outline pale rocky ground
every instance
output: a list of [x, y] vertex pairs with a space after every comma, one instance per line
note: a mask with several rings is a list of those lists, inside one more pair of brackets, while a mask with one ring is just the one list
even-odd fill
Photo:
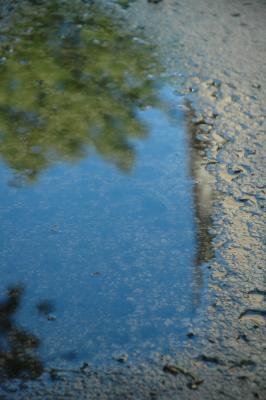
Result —
[[[164, 62], [169, 79], [179, 93], [187, 94], [194, 110], [189, 122], [191, 134], [202, 134], [205, 154], [200, 164], [203, 171], [207, 169], [209, 173], [199, 174], [199, 188], [210, 184], [215, 195], [213, 207], [215, 260], [211, 264], [208, 291], [209, 305], [200, 324], [192, 327], [195, 337], [188, 340], [184, 351], [172, 358], [160, 357], [150, 364], [119, 366], [103, 370], [88, 369], [83, 372], [56, 372], [52, 380], [43, 379], [32, 383], [5, 385], [0, 393], [0, 399], [197, 399], [262, 399], [266, 398], [265, 299], [266, 292], [263, 251], [265, 190], [264, 172], [265, 168], [264, 156], [265, 152], [266, 36], [265, 28], [266, 14], [266, 1], [260, 0], [219, 0], [164, 0], [158, 4], [148, 4], [146, 0], [136, 0], [131, 7], [122, 12], [131, 28], [144, 31], [145, 36], [157, 45], [159, 54]], [[170, 372], [163, 371], [164, 365], [174, 365]]]

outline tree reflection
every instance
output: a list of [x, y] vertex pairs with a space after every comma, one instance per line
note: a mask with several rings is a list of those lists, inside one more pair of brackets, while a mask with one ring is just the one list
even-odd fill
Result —
[[39, 340], [36, 336], [29, 333], [16, 325], [14, 318], [20, 306], [23, 289], [21, 286], [14, 286], [8, 290], [6, 299], [0, 302], [0, 372], [2, 376], [6, 376], [10, 378], [15, 378], [19, 377], [28, 378], [37, 378], [43, 371], [43, 365], [36, 355], [36, 350], [39, 346]]
[[47, 168], [57, 161], [75, 161], [87, 156], [90, 148], [94, 148], [103, 158], [111, 162], [124, 171], [130, 170], [134, 162], [135, 154], [131, 139], [136, 138], [143, 138], [146, 134], [145, 126], [135, 116], [136, 109], [157, 103], [153, 81], [148, 77], [156, 69], [151, 49], [148, 46], [126, 34], [108, 18], [103, 16], [94, 5], [87, 14], [81, 8], [78, 13], [65, 5], [58, 6], [56, 1], [46, 1], [45, 3], [32, 5], [24, 11], [14, 25], [6, 43], [2, 47], [3, 61], [0, 66], [0, 154], [7, 165], [29, 180], [34, 180], [42, 170]]

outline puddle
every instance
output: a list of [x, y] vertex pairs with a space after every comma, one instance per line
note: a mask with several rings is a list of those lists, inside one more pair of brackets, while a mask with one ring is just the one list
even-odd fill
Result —
[[197, 175], [198, 156], [190, 151], [188, 125], [181, 98], [173, 93], [171, 87], [159, 79], [160, 69], [153, 50], [142, 39], [125, 34], [122, 28], [94, 9], [80, 17], [64, 8], [57, 9], [54, 2], [43, 7], [36, 5], [23, 14], [12, 30], [1, 35], [0, 138], [0, 207], [1, 211], [0, 254], [1, 276], [0, 322], [1, 358], [10, 376], [33, 371], [33, 377], [42, 372], [42, 360], [47, 366], [80, 365], [85, 361], [91, 363], [110, 362], [115, 354], [127, 353], [130, 359], [147, 357], [154, 352], [173, 353], [184, 340], [190, 323], [196, 316], [201, 303], [204, 278], [202, 267], [210, 247], [204, 204], [206, 198], [198, 185], [194, 185], [192, 175]]

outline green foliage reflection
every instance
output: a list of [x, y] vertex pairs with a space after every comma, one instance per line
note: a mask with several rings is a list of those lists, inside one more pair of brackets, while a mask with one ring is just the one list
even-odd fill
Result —
[[34, 5], [21, 15], [8, 36], [8, 43], [2, 44], [0, 72], [0, 154], [5, 163], [18, 173], [25, 176], [30, 180], [34, 180], [42, 170], [60, 160], [75, 161], [87, 155], [90, 148], [94, 148], [103, 158], [110, 161], [124, 171], [129, 171], [134, 162], [135, 154], [131, 139], [146, 137], [146, 127], [136, 119], [135, 112], [137, 107], [141, 108], [147, 105], [154, 105], [157, 101], [153, 83], [148, 74], [154, 73], [155, 65], [151, 49], [146, 45], [126, 34], [107, 17], [92, 7], [87, 14], [56, 6], [56, 2], [47, 2], [43, 5]]

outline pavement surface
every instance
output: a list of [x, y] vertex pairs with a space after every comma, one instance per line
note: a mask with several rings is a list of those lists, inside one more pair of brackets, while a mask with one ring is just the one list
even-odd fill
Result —
[[[169, 81], [187, 99], [185, 109], [188, 116], [188, 128], [193, 142], [200, 141], [201, 160], [194, 172], [198, 177], [199, 196], [203, 209], [209, 201], [211, 192], [213, 225], [212, 233], [215, 256], [209, 267], [208, 306], [200, 322], [192, 328], [183, 351], [173, 357], [159, 355], [151, 362], [146, 362], [138, 365], [125, 362], [113, 367], [97, 369], [88, 366], [79, 371], [48, 371], [40, 378], [34, 381], [1, 382], [0, 399], [205, 399], [266, 399], [265, 367], [266, 363], [265, 338], [266, 314], [265, 299], [266, 293], [263, 240], [265, 236], [264, 212], [266, 187], [264, 178], [265, 164], [266, 34], [265, 30], [266, 10], [266, 1], [216, 0], [164, 0], [155, 5], [143, 0], [131, 1], [130, 7], [122, 9], [115, 5], [130, 29], [142, 32], [147, 39], [156, 45]], [[7, 21], [12, 10], [2, 3], [2, 13]]]

